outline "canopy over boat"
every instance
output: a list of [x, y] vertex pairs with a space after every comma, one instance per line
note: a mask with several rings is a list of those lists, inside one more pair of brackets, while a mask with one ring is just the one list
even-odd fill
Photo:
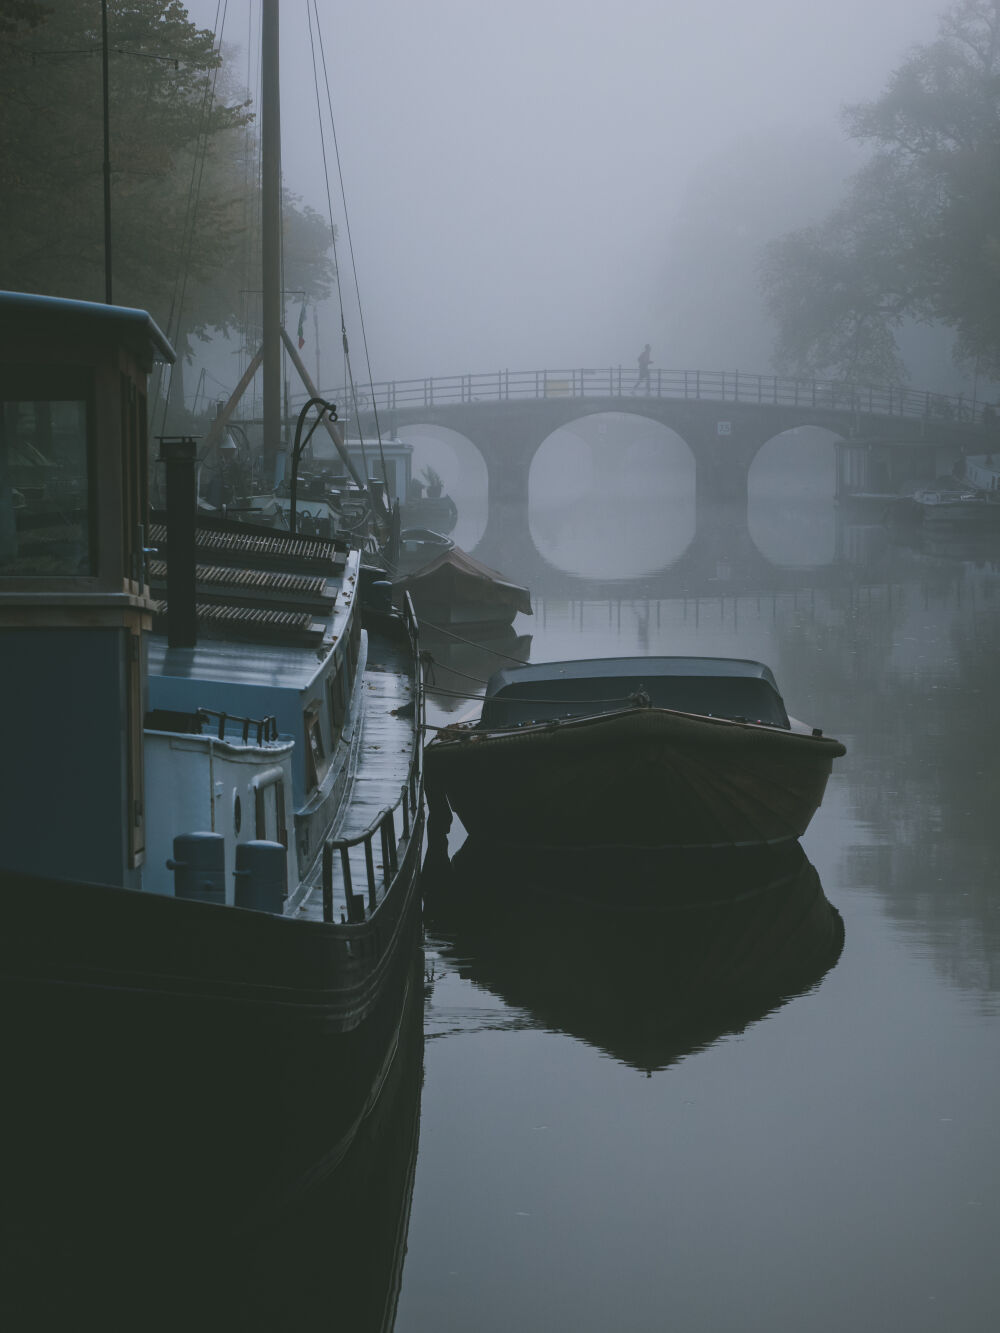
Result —
[[616, 711], [638, 703], [695, 714], [753, 721], [787, 729], [790, 723], [771, 669], [756, 660], [672, 656], [574, 660], [510, 667], [494, 673], [487, 686], [482, 717], [483, 727], [517, 726], [529, 722]]

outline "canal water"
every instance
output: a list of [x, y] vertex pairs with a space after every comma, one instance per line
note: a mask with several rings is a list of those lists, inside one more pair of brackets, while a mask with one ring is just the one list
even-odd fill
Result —
[[[669, 505], [639, 492], [612, 508], [586, 496], [533, 514], [531, 543], [512, 514], [476, 554], [531, 588], [535, 612], [487, 650], [437, 640], [432, 722], [457, 717], [507, 655], [541, 661], [584, 656], [714, 654], [757, 658], [773, 667], [790, 713], [845, 741], [822, 805], [801, 843], [799, 936], [742, 918], [732, 950], [682, 921], [673, 948], [654, 976], [639, 932], [588, 939], [534, 921], [532, 894], [550, 869], [521, 860], [463, 863], [461, 826], [451, 831], [452, 885], [473, 894], [488, 880], [504, 914], [493, 931], [432, 913], [426, 931], [423, 1081], [412, 1193], [394, 1327], [397, 1333], [589, 1331], [714, 1333], [883, 1331], [981, 1333], [1000, 1327], [1000, 1135], [1000, 786], [997, 664], [1000, 659], [1000, 550], [902, 544], [872, 515], [848, 513], [828, 499], [751, 498], [750, 515], [672, 516]], [[608, 898], [627, 899], [636, 886], [629, 865], [605, 867]], [[670, 565], [655, 565], [673, 541]]]
[[[511, 660], [691, 653], [755, 658], [772, 666], [790, 713], [847, 744], [802, 844], [778, 855], [653, 866], [624, 854], [560, 861], [470, 848], [458, 822], [424, 867], [425, 930], [383, 1079], [355, 1139], [328, 1178], [272, 1218], [206, 1237], [217, 1200], [193, 1195], [168, 1217], [152, 1181], [175, 1125], [132, 1086], [130, 1051], [122, 1050], [118, 1106], [80, 1168], [94, 1195], [74, 1198], [39, 1184], [26, 1229], [52, 1230], [59, 1247], [0, 1252], [0, 1297], [10, 1329], [111, 1328], [332, 1329], [361, 1333], [879, 1333], [993, 1333], [1000, 1325], [996, 1238], [1000, 1231], [1000, 802], [997, 664], [1000, 659], [1000, 545], [906, 543], [872, 514], [852, 513], [827, 498], [753, 489], [748, 507], [695, 511], [690, 493], [638, 485], [596, 498], [592, 488], [492, 520], [462, 499], [457, 541], [531, 590], [535, 613], [482, 645], [454, 641], [425, 626], [424, 645], [434, 658], [430, 721], [438, 726], [475, 707], [487, 675]], [[87, 1045], [80, 1075], [45, 1124], [91, 1125]], [[63, 1136], [40, 1127], [41, 1144], [18, 1139], [13, 1159], [30, 1175], [47, 1152], [59, 1161]], [[653, 930], [636, 908], [662, 887], [689, 904]], [[229, 1131], [193, 1091], [187, 1127], [215, 1137]], [[260, 1147], [245, 1168], [258, 1173], [287, 1128], [259, 1123]], [[108, 1200], [125, 1197], [135, 1209], [109, 1219]], [[697, 909], [704, 890], [720, 901], [710, 912]]]

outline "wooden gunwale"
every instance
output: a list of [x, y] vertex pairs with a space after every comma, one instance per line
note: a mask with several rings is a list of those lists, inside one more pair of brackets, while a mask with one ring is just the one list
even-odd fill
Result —
[[479, 724], [458, 724], [442, 729], [428, 747], [427, 756], [440, 756], [445, 749], [451, 750], [514, 742], [537, 741], [543, 736], [557, 734], [575, 737], [577, 733], [595, 730], [620, 730], [623, 723], [630, 728], [642, 726], [663, 730], [668, 722], [672, 731], [693, 736], [697, 732], [700, 739], [714, 743], [721, 740], [730, 741], [741, 735], [752, 741], [768, 741], [783, 747], [790, 743], [811, 748], [832, 758], [839, 757], [846, 753], [844, 745], [833, 737], [819, 736], [758, 723], [652, 707], [644, 708], [631, 707], [614, 711], [509, 727], [482, 728]]

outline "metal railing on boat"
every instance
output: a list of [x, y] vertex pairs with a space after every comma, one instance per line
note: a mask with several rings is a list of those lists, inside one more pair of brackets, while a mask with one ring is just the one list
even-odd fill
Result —
[[[422, 743], [425, 707], [423, 684], [423, 668], [418, 649], [418, 624], [411, 600], [408, 593], [405, 598], [402, 613], [414, 665], [417, 705], [414, 709], [413, 749], [406, 780], [401, 786], [399, 798], [390, 806], [384, 807], [364, 831], [350, 837], [329, 839], [324, 844], [322, 854], [322, 902], [324, 923], [335, 921], [335, 897], [334, 868], [339, 860], [341, 883], [345, 898], [347, 924], [364, 922], [386, 896], [398, 874], [421, 811], [423, 787], [423, 750]], [[350, 856], [351, 848], [364, 847], [365, 890], [356, 890]], [[374, 842], [377, 837], [381, 858], [381, 877], [377, 873]], [[396, 810], [401, 814], [401, 825], [397, 835]]]

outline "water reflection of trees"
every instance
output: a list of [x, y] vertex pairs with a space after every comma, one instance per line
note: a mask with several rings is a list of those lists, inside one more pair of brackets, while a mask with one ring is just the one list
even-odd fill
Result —
[[782, 657], [809, 674], [809, 694], [827, 718], [848, 733], [847, 792], [857, 819], [869, 832], [873, 845], [849, 848], [845, 862], [850, 881], [880, 894], [892, 918], [920, 937], [948, 978], [962, 987], [993, 992], [1000, 986], [1000, 921], [996, 913], [995, 868], [997, 859], [998, 727], [991, 704], [1000, 639], [1000, 581], [991, 567], [926, 559], [902, 552], [893, 580], [825, 592], [814, 615], [793, 617], [778, 629]]

